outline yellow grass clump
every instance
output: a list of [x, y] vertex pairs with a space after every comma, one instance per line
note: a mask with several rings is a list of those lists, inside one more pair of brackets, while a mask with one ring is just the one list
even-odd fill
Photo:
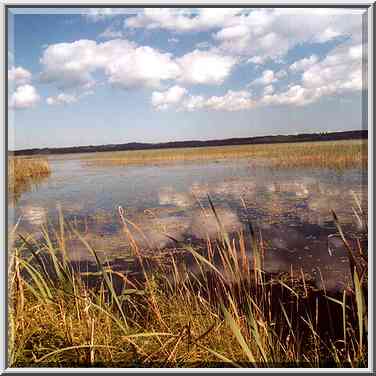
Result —
[[32, 183], [38, 183], [44, 178], [50, 175], [51, 172], [49, 163], [47, 159], [39, 158], [28, 158], [10, 157], [8, 160], [8, 192], [15, 197], [18, 197], [20, 193], [29, 188]]

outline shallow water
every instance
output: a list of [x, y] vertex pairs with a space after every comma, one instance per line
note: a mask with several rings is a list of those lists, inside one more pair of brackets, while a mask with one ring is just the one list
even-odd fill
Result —
[[[115, 166], [89, 166], [77, 155], [50, 156], [52, 175], [28, 192], [23, 193], [15, 205], [9, 208], [9, 226], [19, 221], [18, 231], [33, 232], [37, 238], [40, 233], [40, 226], [47, 221], [57, 222], [57, 206], [61, 204], [66, 220], [79, 223], [87, 240], [98, 250], [107, 252], [115, 257], [126, 252], [128, 246], [118, 215], [118, 207], [123, 206], [127, 217], [143, 229], [144, 236], [135, 231], [134, 236], [144, 249], [162, 249], [172, 244], [166, 234], [182, 242], [195, 242], [219, 236], [216, 222], [210, 211], [207, 195], [211, 197], [226, 230], [231, 233], [242, 229], [246, 231], [249, 221], [256, 230], [260, 230], [267, 249], [265, 260], [266, 269], [272, 271], [290, 270], [291, 264], [296, 271], [302, 268], [306, 271], [321, 270], [328, 288], [342, 287], [348, 278], [348, 268], [346, 254], [340, 239], [332, 235], [336, 232], [330, 210], [335, 210], [350, 237], [355, 238], [361, 234], [362, 229], [353, 213], [354, 200], [352, 191], [360, 198], [363, 208], [367, 209], [367, 171], [348, 170], [341, 173], [331, 170], [296, 169], [292, 170], [279, 170], [247, 160], [180, 163], [169, 165]], [[76, 241], [71, 241], [70, 250], [72, 259], [86, 260], [91, 257]]]

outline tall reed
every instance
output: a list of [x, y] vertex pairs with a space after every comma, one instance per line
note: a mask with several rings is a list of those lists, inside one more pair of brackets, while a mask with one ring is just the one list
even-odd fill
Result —
[[46, 177], [50, 175], [51, 171], [49, 163], [47, 159], [39, 158], [30, 158], [8, 157], [8, 193], [15, 197], [19, 197], [20, 193], [30, 188], [31, 184], [40, 182], [42, 180]]
[[[141, 274], [133, 278], [126, 273], [116, 271], [108, 260], [103, 260], [73, 225], [66, 222], [61, 212], [59, 229], [43, 226], [43, 240], [35, 239], [31, 236], [19, 236], [11, 255], [9, 278], [9, 366], [37, 366], [181, 367], [324, 367], [367, 367], [367, 286], [366, 249], [351, 247], [334, 213], [337, 229], [348, 251], [349, 259], [353, 274], [353, 284], [337, 294], [329, 294], [325, 289], [317, 290], [312, 278], [302, 271], [300, 275], [266, 273], [263, 266], [265, 250], [261, 234], [249, 223], [248, 231], [235, 234], [226, 233], [220, 216], [208, 196], [209, 206], [216, 220], [219, 237], [215, 241], [208, 238], [205, 247], [193, 247], [175, 241], [175, 246], [165, 251], [163, 261], [159, 262], [143, 253], [135, 239], [135, 233], [142, 230], [130, 221], [123, 210], [119, 209], [120, 218], [134, 255], [134, 262], [140, 265]], [[92, 254], [97, 272], [85, 273], [69, 259], [66, 237], [79, 239]]]
[[248, 159], [271, 165], [277, 168], [332, 168], [341, 169], [362, 167], [367, 168], [367, 140], [353, 140], [351, 141], [313, 142], [275, 144], [208, 147], [167, 149], [111, 152], [101, 152], [83, 156], [83, 162], [89, 165], [102, 165], [106, 166], [150, 164], [155, 163], [172, 163], [179, 162], [239, 159]]

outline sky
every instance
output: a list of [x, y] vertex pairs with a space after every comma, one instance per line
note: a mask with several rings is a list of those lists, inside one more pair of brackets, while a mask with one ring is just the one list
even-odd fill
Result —
[[111, 144], [134, 142], [156, 142], [217, 139], [239, 137], [364, 129], [367, 125], [362, 123], [362, 95], [366, 89], [361, 75], [366, 65], [366, 51], [362, 25], [366, 10], [357, 9], [229, 8], [204, 8], [200, 9], [168, 8], [129, 9], [125, 8], [25, 9], [8, 9], [8, 141], [10, 150], [32, 148]]

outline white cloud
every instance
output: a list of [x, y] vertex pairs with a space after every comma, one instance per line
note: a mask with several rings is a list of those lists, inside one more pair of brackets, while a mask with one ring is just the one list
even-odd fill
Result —
[[90, 40], [81, 40], [70, 43], [62, 43], [49, 46], [44, 52], [41, 61], [44, 68], [41, 78], [46, 82], [55, 82], [59, 88], [82, 87], [91, 87], [94, 83], [93, 73], [99, 71], [104, 72], [109, 82], [127, 88], [135, 86], [148, 86], [155, 87], [159, 85], [162, 80], [175, 79], [180, 73], [180, 68], [173, 60], [171, 54], [161, 52], [148, 46], [139, 46], [124, 39], [116, 39], [101, 43]]
[[274, 92], [274, 88], [273, 85], [269, 85], [265, 87], [263, 92], [265, 96], [266, 95], [269, 95], [273, 93]]
[[209, 49], [211, 46], [209, 42], [207, 41], [204, 41], [197, 43], [196, 46], [197, 49]]
[[83, 86], [93, 82], [92, 72], [104, 64], [103, 57], [98, 55], [98, 46], [96, 42], [91, 40], [81, 40], [70, 43], [61, 43], [50, 45], [44, 50], [40, 61], [43, 67], [43, 71], [41, 77], [42, 81], [56, 83], [60, 88], [64, 88], [78, 86]]
[[174, 44], [179, 42], [179, 39], [175, 37], [170, 37], [172, 38], [168, 38], [168, 42]]
[[265, 93], [265, 95], [260, 99], [259, 104], [268, 105], [303, 105], [309, 103], [313, 101], [312, 95], [303, 87], [299, 85], [294, 85], [290, 87], [285, 92], [274, 94], [269, 94]]
[[195, 50], [176, 60], [181, 68], [181, 75], [178, 80], [193, 84], [221, 84], [230, 74], [232, 69], [237, 62], [236, 58], [230, 56], [226, 56], [210, 51]]
[[320, 32], [316, 35], [315, 40], [318, 42], [323, 43], [330, 40], [335, 38], [341, 36], [341, 32], [335, 30], [330, 27], [327, 27], [324, 31]]
[[105, 39], [120, 38], [123, 36], [123, 32], [120, 30], [116, 30], [111, 26], [109, 27], [108, 27], [97, 37]]
[[11, 108], [20, 109], [24, 109], [33, 107], [40, 101], [40, 97], [35, 89], [32, 85], [26, 84], [17, 87], [16, 91], [11, 96], [9, 104]]
[[173, 61], [171, 53], [162, 53], [148, 46], [142, 46], [130, 50], [113, 60], [109, 61], [105, 69], [107, 75], [110, 83], [119, 85], [126, 88], [140, 86], [159, 87], [162, 80], [176, 79], [180, 73], [180, 68], [177, 63]]
[[274, 72], [271, 70], [264, 70], [261, 77], [258, 78], [251, 82], [251, 85], [269, 85], [274, 82], [278, 80], [277, 79], [275, 76]]
[[248, 37], [249, 33], [249, 28], [247, 25], [241, 24], [237, 24], [239, 25], [236, 25], [221, 29], [220, 31], [215, 34], [215, 38], [222, 41], [229, 40], [237, 40], [246, 37]]
[[364, 89], [362, 79], [362, 66], [361, 45], [340, 45], [329, 54], [326, 58], [319, 62], [311, 64], [306, 61], [297, 68], [304, 69], [302, 76], [302, 82], [290, 86], [287, 90], [271, 95], [266, 95], [260, 99], [260, 104], [268, 105], [277, 104], [304, 105], [312, 103], [320, 99], [320, 98], [354, 92]]
[[252, 57], [248, 59], [247, 59], [246, 63], [252, 63], [258, 65], [262, 64], [264, 60], [262, 57], [258, 56], [254, 56]]
[[233, 54], [243, 56], [249, 59], [257, 59], [257, 65], [269, 59], [277, 59], [286, 54], [288, 50], [299, 44], [307, 42], [325, 42], [340, 36], [351, 37], [354, 43], [360, 43], [362, 34], [362, 15], [365, 10], [343, 9], [284, 8], [268, 9], [219, 9], [213, 8], [191, 9], [146, 9], [136, 16], [128, 18], [125, 22], [126, 27], [153, 29], [165, 29], [174, 32], [196, 32], [214, 30], [214, 38], [218, 43], [218, 47], [226, 54]]
[[222, 96], [214, 96], [206, 97], [199, 95], [189, 95], [186, 89], [178, 86], [175, 86], [164, 92], [153, 92], [151, 102], [154, 107], [159, 110], [166, 110], [172, 108], [179, 111], [195, 111], [205, 109], [205, 110], [222, 111], [237, 111], [249, 109], [254, 107], [256, 103], [251, 97], [251, 93], [247, 91], [235, 91], [229, 90]]
[[313, 66], [318, 62], [318, 58], [316, 55], [312, 55], [308, 58], [304, 58], [295, 62], [294, 63], [290, 65], [289, 69], [294, 72], [302, 71], [306, 70], [312, 66]]
[[181, 110], [193, 111], [201, 109], [205, 106], [205, 99], [203, 96], [199, 95], [191, 95], [185, 99], [183, 103], [180, 107]]
[[181, 110], [192, 111], [203, 109], [207, 110], [222, 111], [235, 111], [246, 110], [254, 107], [255, 103], [248, 91], [235, 91], [229, 90], [225, 95], [221, 96], [212, 96], [208, 98], [204, 98], [203, 96], [191, 96], [186, 99], [182, 104], [180, 108]]
[[56, 84], [58, 88], [63, 89], [78, 87], [90, 88], [95, 84], [94, 73], [103, 72], [108, 82], [126, 88], [145, 86], [155, 88], [160, 86], [162, 81], [173, 80], [191, 84], [221, 84], [228, 77], [237, 61], [234, 57], [223, 55], [214, 51], [195, 50], [179, 58], [175, 58], [169, 53], [165, 53], [148, 46], [139, 46], [124, 39], [115, 39], [109, 41], [98, 43], [92, 40], [81, 40], [70, 43], [61, 43], [48, 46], [44, 51], [41, 60], [43, 71], [41, 75], [42, 81]]
[[164, 92], [160, 92], [156, 91], [152, 93], [152, 97], [151, 102], [154, 107], [159, 110], [165, 110], [172, 106], [177, 104], [181, 102], [184, 96], [186, 95], [187, 91], [186, 89], [176, 85]]
[[66, 104], [70, 104], [76, 102], [77, 102], [78, 99], [77, 96], [69, 94], [61, 93], [54, 97], [48, 97], [46, 100], [47, 104], [52, 105]]
[[159, 8], [145, 8], [143, 12], [133, 17], [130, 17], [125, 20], [125, 27], [155, 29], [165, 29], [177, 32], [202, 31], [206, 31], [216, 27], [220, 27], [235, 15], [241, 13], [242, 9], [220, 8], [187, 9]]
[[310, 59], [302, 60], [296, 63], [295, 68], [302, 72], [301, 81], [291, 84], [285, 88], [278, 90], [271, 84], [277, 80], [276, 76], [284, 77], [287, 73], [281, 69], [277, 74], [270, 70], [265, 70], [260, 78], [252, 82], [264, 86], [261, 96], [253, 97], [249, 91], [235, 91], [229, 90], [224, 96], [217, 96], [205, 97], [201, 95], [190, 95], [186, 92], [173, 103], [177, 110], [194, 111], [200, 110], [233, 111], [248, 110], [257, 107], [280, 105], [303, 106], [316, 102], [322, 98], [356, 92], [364, 89], [362, 79], [362, 45], [343, 44], [337, 47], [322, 60]]
[[282, 69], [282, 70], [279, 71], [275, 74], [276, 78], [281, 79], [285, 78], [288, 75], [286, 71]]
[[30, 82], [32, 77], [32, 74], [28, 70], [24, 68], [19, 66], [20, 67], [11, 67], [8, 71], [8, 81], [13, 82], [17, 85], [22, 85]]
[[51, 96], [47, 98], [46, 99], [46, 103], [49, 105], [67, 105], [75, 103], [79, 101], [80, 99], [90, 95], [94, 95], [94, 91], [90, 89], [81, 92], [69, 93], [71, 94], [62, 92], [55, 96]]
[[126, 14], [126, 10], [121, 8], [88, 8], [87, 13], [83, 15], [87, 20], [93, 22], [97, 22], [105, 20], [109, 18], [111, 18], [120, 14]]
[[309, 67], [302, 75], [302, 80], [305, 87], [313, 89], [321, 89], [322, 91], [339, 93], [345, 90], [362, 90], [362, 58], [361, 53], [362, 49], [361, 45], [350, 46], [346, 45], [342, 45], [333, 51], [324, 59], [318, 63]]
[[212, 110], [232, 111], [236, 111], [245, 110], [255, 107], [255, 103], [251, 96], [250, 92], [244, 91], [234, 91], [230, 90], [223, 96], [213, 96], [209, 98], [205, 101], [204, 108]]
[[[322, 97], [361, 89], [361, 68], [362, 46], [361, 13], [353, 10], [327, 9], [215, 9], [211, 8], [199, 9], [194, 13], [189, 9], [166, 9], [145, 9], [142, 13], [125, 19], [125, 26], [130, 28], [165, 29], [173, 32], [168, 39], [169, 43], [177, 43], [176, 33], [208, 31], [213, 30], [212, 39], [199, 44], [196, 49], [179, 57], [148, 46], [140, 46], [125, 39], [114, 39], [100, 43], [93, 40], [81, 40], [70, 43], [61, 43], [49, 46], [44, 50], [41, 60], [43, 68], [41, 79], [47, 82], [52, 82], [62, 89], [77, 87], [86, 89], [94, 86], [98, 76], [104, 76], [105, 82], [125, 88], [142, 87], [154, 88], [151, 104], [158, 109], [176, 108], [190, 110], [203, 109], [235, 111], [239, 109], [249, 109], [255, 106], [281, 104], [300, 105], [311, 103]], [[340, 36], [349, 36], [348, 41], [320, 61], [316, 55], [309, 56], [279, 70], [264, 70], [261, 76], [249, 84], [260, 85], [260, 98], [251, 97], [248, 91], [229, 91], [221, 96], [189, 95], [185, 89], [177, 85], [222, 85], [230, 75], [236, 65], [242, 62], [253, 63], [259, 66], [271, 59], [280, 63], [289, 49], [302, 43], [323, 42]], [[293, 72], [299, 72], [301, 78], [286, 88], [281, 87], [282, 79]], [[110, 26], [101, 36], [111, 38], [121, 34]], [[104, 12], [102, 16], [112, 16]]]

